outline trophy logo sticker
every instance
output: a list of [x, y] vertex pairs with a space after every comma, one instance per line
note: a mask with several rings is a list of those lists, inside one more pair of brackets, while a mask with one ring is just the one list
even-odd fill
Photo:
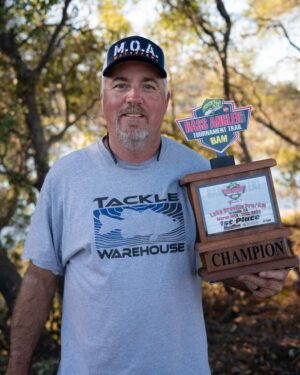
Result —
[[239, 199], [241, 195], [245, 192], [245, 186], [235, 182], [232, 182], [226, 187], [227, 188], [222, 190], [224, 196], [228, 197], [233, 200], [235, 201]]
[[236, 108], [234, 101], [226, 101], [222, 99], [206, 99], [201, 106], [192, 110], [192, 117], [176, 120], [177, 125], [188, 141], [197, 139], [201, 145], [214, 151], [220, 154], [224, 153], [227, 148], [239, 137], [239, 132], [247, 129], [250, 118], [252, 106], [247, 106]]

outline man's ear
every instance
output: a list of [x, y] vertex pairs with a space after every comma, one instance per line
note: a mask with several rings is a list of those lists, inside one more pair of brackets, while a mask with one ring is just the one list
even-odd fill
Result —
[[168, 107], [168, 106], [171, 95], [170, 96], [170, 91], [168, 91], [166, 98], [166, 112]]
[[167, 96], [167, 102], [169, 102], [171, 96], [170, 91], [168, 91]]
[[103, 112], [103, 100], [104, 84], [104, 78], [102, 75], [101, 79], [100, 88], [100, 107]]
[[100, 108], [103, 113], [103, 96], [101, 91], [100, 96]]

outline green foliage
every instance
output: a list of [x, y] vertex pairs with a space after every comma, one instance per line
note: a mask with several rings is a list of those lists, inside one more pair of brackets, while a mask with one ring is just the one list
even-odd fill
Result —
[[250, 14], [262, 18], [270, 18], [277, 17], [290, 11], [300, 7], [299, 1], [295, 0], [270, 0], [264, 1], [254, 0], [250, 0], [249, 3]]
[[[23, 90], [33, 91], [36, 102], [36, 112], [40, 122], [40, 130], [45, 139], [46, 155], [51, 164], [62, 154], [91, 141], [103, 131], [104, 123], [99, 112], [99, 94], [100, 78], [104, 52], [111, 42], [130, 33], [130, 25], [122, 10], [125, 0], [105, 0], [95, 3], [99, 10], [98, 25], [94, 30], [90, 28], [88, 20], [84, 19], [79, 2], [72, 1], [67, 12], [68, 17], [61, 30], [48, 60], [32, 80], [21, 80], [20, 76], [26, 66], [28, 75], [36, 70], [45, 55], [48, 46], [61, 19], [64, 0], [15, 0], [6, 2], [6, 7], [0, 5], [0, 38], [7, 34], [16, 41], [15, 48], [10, 56], [4, 48], [0, 48], [0, 229], [1, 233], [0, 244], [9, 251], [9, 258], [20, 272], [24, 273], [24, 266], [20, 258], [21, 249], [38, 192], [36, 183], [38, 178], [36, 159], [38, 151], [34, 139], [34, 130], [29, 126], [28, 119], [29, 108], [24, 101]], [[299, 197], [299, 172], [300, 167], [299, 146], [300, 141], [299, 124], [300, 111], [298, 82], [275, 84], [254, 74], [253, 62], [261, 47], [257, 34], [251, 36], [256, 42], [252, 50], [246, 50], [248, 39], [238, 31], [256, 24], [255, 33], [261, 26], [261, 18], [278, 17], [294, 11], [298, 11], [299, 5], [296, 1], [254, 1], [250, 2], [250, 13], [242, 14], [240, 22], [234, 14], [229, 14], [233, 19], [227, 58], [229, 69], [231, 97], [239, 105], [252, 104], [254, 108], [252, 120], [245, 137], [254, 159], [275, 157], [282, 173], [280, 180], [284, 194], [296, 201]], [[191, 0], [187, 1], [162, 1], [160, 17], [148, 32], [166, 51], [170, 89], [172, 93], [170, 106], [163, 125], [163, 133], [188, 145], [209, 158], [214, 157], [214, 153], [203, 148], [196, 142], [186, 142], [176, 126], [174, 119], [190, 115], [193, 108], [203, 103], [206, 98], [223, 98], [223, 68], [218, 53], [207, 30], [215, 36], [216, 43], [221, 47], [224, 39], [224, 20], [217, 11], [216, 2]], [[57, 296], [46, 327], [55, 344], [59, 346], [59, 333], [61, 321], [61, 302]], [[37, 374], [52, 374], [57, 366], [57, 360], [46, 360], [41, 356], [32, 369]], [[223, 288], [221, 295], [215, 286], [206, 299], [214, 304], [210, 312], [211, 317], [216, 306], [226, 307], [226, 296]], [[8, 320], [5, 302], [0, 300], [0, 326], [4, 327]], [[243, 159], [243, 150], [237, 144], [232, 147], [237, 158]], [[0, 334], [0, 344], [8, 345], [2, 330]], [[236, 34], [240, 38], [241, 50], [236, 46]]]
[[8, 114], [3, 114], [1, 118], [0, 116], [0, 145], [5, 143], [8, 142], [8, 141], [10, 137], [10, 132], [12, 132], [17, 126], [17, 122], [15, 118]]
[[32, 374], [35, 375], [52, 375], [56, 374], [58, 367], [58, 359], [54, 358], [56, 359], [48, 359], [35, 362], [32, 367]]
[[104, 0], [99, 6], [100, 14], [100, 18], [103, 23], [106, 30], [105, 34], [109, 35], [114, 34], [115, 38], [119, 38], [123, 35], [127, 35], [130, 31], [130, 27], [129, 23], [122, 13], [122, 7], [126, 1], [122, 0]]
[[[97, 28], [91, 29], [74, 2], [64, 12], [65, 1], [60, 0], [42, 1], [15, 1], [0, 2], [0, 168], [0, 245], [3, 250], [7, 250], [11, 264], [22, 275], [24, 271], [24, 265], [20, 257], [24, 240], [39, 188], [50, 163], [71, 148], [81, 133], [88, 132], [89, 137], [92, 129], [99, 132], [99, 91], [101, 70], [104, 52], [115, 37], [121, 35], [126, 27], [126, 20], [121, 21], [121, 14], [116, 4], [110, 13], [111, 21], [118, 21], [114, 26], [113, 30], [107, 31], [105, 22], [100, 20]], [[47, 324], [47, 330], [54, 351], [58, 349], [61, 317], [61, 306], [58, 300], [54, 306]], [[57, 366], [56, 360], [51, 363], [39, 360], [32, 370], [36, 374], [51, 374]], [[0, 327], [8, 326], [9, 316], [1, 316]], [[50, 354], [50, 346], [41, 355]], [[44, 169], [43, 174], [39, 174], [42, 165]], [[49, 337], [42, 340], [47, 343]], [[0, 313], [4, 311], [1, 304]]]

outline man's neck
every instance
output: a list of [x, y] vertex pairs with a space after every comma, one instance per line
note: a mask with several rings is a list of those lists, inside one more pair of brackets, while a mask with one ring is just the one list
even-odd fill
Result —
[[111, 154], [116, 163], [119, 160], [130, 163], [140, 163], [144, 162], [157, 155], [157, 160], [159, 160], [160, 149], [161, 145], [161, 141], [160, 139], [156, 142], [152, 142], [150, 146], [148, 142], [144, 142], [136, 147], [132, 146], [133, 147], [128, 147], [123, 145], [115, 144], [113, 140], [107, 135], [104, 140], [104, 144]]

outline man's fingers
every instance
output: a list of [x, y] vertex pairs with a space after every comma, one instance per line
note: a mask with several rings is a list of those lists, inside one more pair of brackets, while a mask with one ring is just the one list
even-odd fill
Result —
[[254, 291], [260, 288], [261, 288], [258, 284], [250, 281], [243, 281], [246, 286], [250, 291]]
[[[273, 271], [277, 273], [276, 274], [277, 279], [273, 278], [268, 278], [255, 275], [243, 275], [238, 277], [238, 280], [244, 283], [250, 291], [254, 293], [258, 296], [263, 297], [271, 296], [277, 293], [281, 292], [283, 287], [285, 278], [282, 274], [278, 275], [278, 271]], [[268, 275], [271, 276], [269, 272], [274, 272], [272, 271], [268, 271]]]
[[288, 270], [283, 269], [281, 270], [264, 271], [259, 273], [259, 277], [268, 279], [272, 279], [282, 281], [286, 279], [288, 272]]
[[246, 284], [250, 283], [250, 285], [258, 286], [262, 287], [264, 284], [266, 280], [256, 275], [249, 274], [251, 275], [244, 275], [238, 276], [238, 280]]
[[263, 288], [252, 292], [255, 297], [262, 298], [267, 298], [271, 297], [275, 294], [277, 293], [273, 291], [275, 290], [273, 290], [265, 288]]

